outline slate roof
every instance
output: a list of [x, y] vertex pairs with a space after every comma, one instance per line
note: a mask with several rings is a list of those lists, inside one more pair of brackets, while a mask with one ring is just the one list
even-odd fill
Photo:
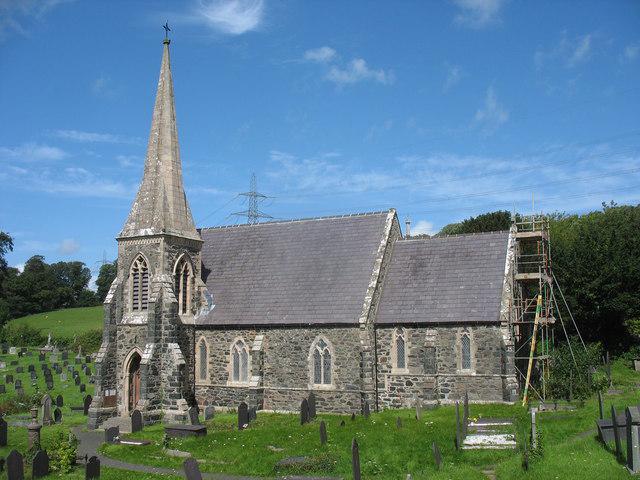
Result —
[[361, 314], [366, 291], [372, 276], [377, 252], [384, 233], [386, 219], [391, 214], [389, 211], [340, 217], [330, 217], [282, 222], [270, 222], [253, 225], [202, 229], [201, 234], [204, 243], [202, 249], [203, 279], [213, 296], [214, 310], [195, 321], [201, 325], [328, 324], [356, 324]]
[[498, 322], [509, 232], [494, 232], [481, 234], [397, 241], [394, 247], [391, 263], [385, 278], [376, 319], [376, 324], [413, 323], [454, 323]]

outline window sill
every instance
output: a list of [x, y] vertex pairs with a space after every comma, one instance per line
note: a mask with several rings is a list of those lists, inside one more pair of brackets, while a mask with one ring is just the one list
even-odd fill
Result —
[[407, 375], [410, 373], [408, 368], [398, 369], [400, 368], [392, 368], [391, 373], [393, 375]]
[[234, 387], [242, 387], [246, 388], [250, 387], [250, 382], [227, 381], [227, 386]]
[[333, 384], [309, 384], [308, 387], [311, 390], [325, 391], [329, 391], [336, 390], [336, 386]]

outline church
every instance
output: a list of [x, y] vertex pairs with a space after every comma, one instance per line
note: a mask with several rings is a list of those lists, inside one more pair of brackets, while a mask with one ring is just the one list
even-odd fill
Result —
[[221, 410], [234, 409], [243, 401], [259, 410], [298, 412], [301, 400], [314, 391], [318, 412], [359, 413], [367, 402], [372, 410], [453, 402], [468, 394], [472, 402], [514, 402], [519, 392], [514, 361], [513, 307], [514, 231], [420, 239], [403, 238], [396, 210], [212, 228], [196, 228], [183, 186], [169, 50], [170, 40], [165, 39], [142, 183], [118, 238], [117, 275], [105, 300], [103, 340], [96, 360], [95, 393], [89, 411], [89, 428], [96, 428], [112, 417], [127, 417], [135, 408], [142, 413], [145, 423], [186, 421], [188, 407], [211, 405]]

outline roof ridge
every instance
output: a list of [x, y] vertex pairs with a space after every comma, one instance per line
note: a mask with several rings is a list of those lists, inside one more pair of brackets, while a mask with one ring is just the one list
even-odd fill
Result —
[[402, 238], [401, 241], [425, 241], [441, 239], [454, 238], [466, 237], [483, 236], [495, 234], [505, 233], [509, 233], [511, 230], [497, 230], [499, 231], [481, 232], [469, 233], [459, 234], [455, 234], [440, 236], [436, 236], [417, 238], [410, 237], [408, 238]]
[[300, 218], [296, 219], [278, 220], [263, 222], [252, 224], [225, 225], [221, 226], [205, 227], [199, 227], [198, 231], [206, 230], [225, 229], [232, 228], [253, 227], [263, 225], [284, 224], [309, 221], [313, 221], [335, 219], [381, 215], [388, 215], [392, 209], [386, 210], [338, 215]]

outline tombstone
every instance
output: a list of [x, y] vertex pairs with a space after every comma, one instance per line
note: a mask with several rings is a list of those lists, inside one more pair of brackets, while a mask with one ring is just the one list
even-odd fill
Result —
[[466, 439], [467, 433], [469, 413], [469, 405], [468, 394], [465, 390], [465, 393], [463, 405], [463, 417], [461, 427], [462, 427], [462, 431], [463, 441], [465, 437]]
[[17, 348], [15, 347], [10, 347], [9, 350], [9, 354], [14, 355], [17, 353]]
[[31, 380], [37, 380], [37, 375], [35, 371], [32, 371], [30, 374], [30, 376]]
[[57, 362], [58, 359], [56, 354], [51, 352], [49, 360], [53, 363]]
[[241, 430], [245, 429], [248, 425], [249, 424], [248, 413], [248, 408], [246, 403], [242, 401], [239, 405], [238, 410], [238, 429]]
[[531, 439], [530, 437], [531, 444], [531, 448], [535, 450], [537, 447], [537, 439], [536, 418], [536, 410], [532, 408], [530, 413], [531, 417]]
[[81, 381], [80, 377], [78, 376], [76, 376], [75, 379], [75, 385], [78, 386], [80, 385]]
[[303, 425], [309, 422], [309, 410], [308, 403], [307, 399], [303, 399], [301, 403], [300, 410], [300, 424]]
[[598, 396], [599, 412], [599, 416], [600, 420], [603, 420], [604, 418], [604, 407], [602, 395], [600, 391], [598, 391]]
[[89, 408], [91, 404], [92, 400], [92, 396], [91, 395], [87, 395], [84, 397], [83, 404], [83, 413], [85, 416], [88, 415]]
[[321, 445], [325, 445], [327, 442], [327, 436], [326, 425], [324, 421], [322, 421], [321, 420], [319, 429], [320, 437], [320, 441]]
[[114, 443], [116, 442], [116, 438], [119, 437], [119, 427], [117, 426], [113, 426], [115, 427], [110, 427], [105, 430], [105, 442], [108, 443]]
[[131, 414], [131, 433], [135, 433], [142, 430], [143, 426], [142, 414], [139, 410], [135, 409]]
[[626, 441], [627, 449], [627, 468], [630, 474], [634, 475], [635, 474], [640, 473], [640, 408], [636, 407], [626, 407], [626, 429], [627, 437]]
[[8, 430], [6, 421], [1, 417], [0, 418], [0, 447], [8, 446], [7, 445], [7, 436]]
[[214, 406], [210, 405], [209, 405], [204, 408], [204, 420], [206, 421], [210, 420], [214, 418], [215, 410]]
[[462, 443], [460, 423], [460, 415], [459, 402], [456, 401], [456, 426], [455, 439], [456, 449], [459, 450], [461, 449]]
[[18, 387], [17, 389], [16, 387], [15, 393], [19, 396], [23, 396], [25, 393], [23, 388], [22, 387]]
[[55, 402], [57, 407], [63, 407], [64, 405], [64, 400], [62, 395], [60, 394], [56, 397], [56, 401]]
[[2, 361], [0, 361], [0, 369], [5, 369], [6, 367], [6, 362]]
[[397, 417], [396, 420], [396, 426], [398, 429], [402, 428], [402, 421], [400, 417]]
[[46, 361], [46, 357], [45, 354], [39, 354], [39, 362], [44, 362]]
[[68, 361], [64, 360], [66, 361], [63, 361], [63, 365], [62, 366], [66, 368], [68, 368], [69, 364], [68, 366]]
[[316, 400], [315, 393], [311, 392], [308, 397], [309, 419], [313, 421], [316, 417]]
[[616, 417], [616, 411], [613, 405], [611, 407], [612, 423], [614, 434], [616, 454], [616, 459], [621, 462], [622, 456], [621, 437]]
[[87, 364], [92, 363], [92, 359], [90, 355], [86, 355], [85, 358], [85, 363]]
[[12, 366], [14, 366], [18, 365], [19, 362], [16, 360], [14, 360], [10, 362], [11, 367]]
[[352, 455], [352, 464], [353, 480], [361, 480], [360, 462], [359, 455], [359, 449], [358, 444], [355, 438], [352, 441], [352, 449], [351, 447]]
[[188, 413], [191, 425], [200, 425], [199, 417], [198, 412], [198, 408], [194, 406], [193, 406], [188, 409]]
[[91, 369], [88, 367], [87, 366], [84, 370], [85, 377], [86, 376], [88, 377], [91, 376]]
[[82, 393], [86, 392], [86, 384], [81, 384], [79, 390]]
[[17, 368], [16, 366], [16, 373], [19, 374], [20, 374], [24, 372], [24, 368], [22, 366], [18, 366]]
[[62, 360], [64, 361], [68, 360], [68, 351], [63, 351], [61, 355]]
[[5, 383], [13, 383], [14, 379], [12, 374], [7, 374], [5, 377]]
[[351, 420], [354, 421], [355, 421], [355, 413], [352, 413], [351, 416]]
[[198, 463], [195, 459], [191, 457], [186, 459], [183, 463], [184, 473], [185, 471], [185, 476], [187, 480], [202, 480], [202, 476], [199, 468]]
[[43, 477], [49, 474], [49, 458], [46, 451], [38, 450], [32, 460], [32, 479], [35, 479]]
[[420, 399], [416, 398], [415, 401], [415, 412], [416, 420], [420, 421], [421, 420], [422, 408], [422, 403]]
[[441, 452], [436, 442], [433, 442], [432, 446], [432, 450], [437, 471], [438, 469], [439, 471], [442, 463], [442, 457]]
[[85, 480], [94, 480], [100, 478], [100, 461], [97, 456], [93, 456], [88, 459], [86, 464], [85, 471]]
[[62, 422], [62, 413], [60, 409], [61, 408], [55, 408], [54, 411], [54, 422], [57, 423], [57, 424]]
[[370, 409], [368, 401], [366, 401], [364, 402], [363, 411], [363, 415], [365, 419], [368, 419], [370, 415]]
[[12, 450], [7, 457], [6, 461], [7, 473], [7, 478], [10, 480], [24, 480], [24, 471], [23, 458], [21, 454], [16, 450]]
[[35, 372], [35, 365], [31, 364], [29, 365], [28, 366], [28, 372]]
[[249, 409], [249, 417], [250, 421], [258, 420], [257, 419], [257, 408], [258, 407], [254, 406]]
[[53, 390], [54, 385], [52, 380], [47, 380], [46, 383], [47, 390]]
[[63, 372], [63, 373], [60, 374], [60, 379], [62, 382], [66, 382], [67, 380], [67, 374]]
[[22, 389], [22, 380], [20, 379], [16, 379], [14, 384], [15, 390]]
[[51, 413], [52, 402], [51, 398], [47, 393], [43, 397], [41, 402], [43, 411], [42, 416], [42, 421], [43, 425], [47, 426], [52, 424]]

